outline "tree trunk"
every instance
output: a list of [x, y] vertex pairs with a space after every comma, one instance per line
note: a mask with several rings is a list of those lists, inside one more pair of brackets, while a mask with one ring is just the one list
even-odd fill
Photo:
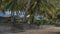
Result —
[[14, 11], [12, 9], [11, 14], [11, 23], [14, 27], [15, 25], [15, 21], [14, 18], [15, 20], [14, 15]]
[[32, 14], [31, 18], [31, 22], [29, 23], [34, 24], [34, 15], [36, 11], [37, 13], [40, 9], [40, 3], [39, 5], [40, 1], [41, 0], [36, 0], [34, 5], [36, 6], [32, 9], [31, 10], [31, 16]]
[[24, 20], [25, 24], [27, 22], [26, 19], [27, 13], [30, 6], [30, 4], [31, 0], [28, 0], [26, 7], [24, 18], [23, 22]]

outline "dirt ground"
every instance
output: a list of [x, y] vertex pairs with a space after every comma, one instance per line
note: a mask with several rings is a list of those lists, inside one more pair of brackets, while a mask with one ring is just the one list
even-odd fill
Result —
[[[24, 32], [12, 33], [6, 33], [7, 34], [60, 34], [60, 27], [50, 26], [48, 27], [47, 27], [43, 29], [37, 29], [31, 30], [27, 30]], [[5, 33], [4, 33], [4, 34], [5, 34]]]

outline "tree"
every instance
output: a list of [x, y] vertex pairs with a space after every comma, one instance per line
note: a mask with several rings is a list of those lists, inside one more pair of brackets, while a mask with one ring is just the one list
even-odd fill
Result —
[[[50, 22], [50, 19], [53, 20], [55, 15], [54, 15], [56, 12], [56, 7], [52, 4], [49, 2], [47, 1], [49, 0], [32, 0], [30, 4], [30, 8], [29, 9], [30, 15], [35, 15], [36, 11], [38, 14], [38, 12], [44, 14], [45, 17], [43, 18], [47, 17], [46, 18], [49, 19]], [[33, 16], [30, 16], [31, 20], [31, 22], [32, 24], [34, 20]], [[45, 19], [45, 20], [46, 20], [47, 19]]]
[[[9, 0], [9, 2], [7, 2], [6, 6], [5, 6], [7, 10], [8, 8], [11, 12], [11, 18], [13, 25], [15, 23], [14, 20], [14, 13], [16, 10], [17, 15], [19, 11], [23, 11], [24, 9], [25, 13], [25, 17], [24, 20], [26, 20], [26, 14], [28, 10], [30, 2], [30, 0], [29, 1], [25, 0]], [[26, 5], [26, 3], [27, 3], [27, 4]]]
[[[18, 11], [22, 11], [23, 10], [25, 11], [25, 16], [24, 16], [25, 17], [24, 20], [26, 22], [27, 17], [26, 17], [28, 12], [30, 14], [30, 20], [32, 24], [34, 20], [34, 15], [35, 15], [35, 13], [39, 13], [39, 14], [41, 13], [44, 14], [44, 18], [45, 18], [45, 20], [47, 20], [47, 21], [51, 21], [55, 19], [55, 15], [58, 9], [56, 7], [53, 3], [50, 2], [50, 0], [4, 0], [4, 1], [1, 0], [0, 2], [0, 10], [4, 11], [4, 10], [9, 9], [11, 11], [11, 20], [14, 21], [14, 13], [16, 11], [18, 15]], [[4, 5], [4, 8], [1, 8], [1, 5]], [[52, 1], [52, 0], [51, 1]], [[56, 0], [57, 1], [57, 0]], [[47, 19], [48, 19], [48, 20]], [[14, 22], [15, 23], [15, 22]]]

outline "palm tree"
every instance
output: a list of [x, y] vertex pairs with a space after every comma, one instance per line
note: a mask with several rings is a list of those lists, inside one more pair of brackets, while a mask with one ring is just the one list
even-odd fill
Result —
[[[56, 7], [52, 4], [49, 2], [47, 1], [49, 0], [32, 0], [30, 4], [30, 9], [29, 7], [30, 15], [36, 15], [34, 14], [37, 12], [44, 14], [46, 17], [46, 18], [50, 20], [51, 19], [55, 18], [54, 17], [55, 12], [56, 14], [56, 8], [55, 10]], [[33, 23], [34, 19], [32, 16], [30, 16], [31, 20], [31, 23]], [[49, 16], [51, 18], [49, 19]]]
[[[14, 12], [16, 11], [18, 15], [19, 10], [20, 11], [21, 10], [22, 11], [23, 10], [27, 11], [25, 13], [25, 19], [23, 20], [26, 20], [26, 14], [28, 10], [30, 2], [30, 0], [27, 2], [28, 1], [26, 0], [27, 1], [21, 0], [10, 0], [10, 1], [6, 3], [6, 9], [9, 9], [11, 12], [11, 20], [13, 21], [10, 21], [14, 24], [15, 24], [14, 19]], [[27, 6], [26, 4], [27, 3]], [[26, 6], [25, 7], [25, 5], [26, 5]]]
[[[14, 12], [16, 11], [18, 15], [18, 11], [23, 10], [25, 11], [25, 15], [24, 18], [25, 16], [24, 20], [28, 19], [26, 18], [28, 11], [29, 13], [31, 16], [30, 15], [31, 20], [31, 24], [34, 20], [34, 16], [31, 15], [35, 15], [36, 11], [37, 13], [41, 13], [44, 14], [45, 18], [49, 20], [51, 19], [52, 21], [55, 17], [54, 18], [55, 15], [53, 14], [56, 14], [56, 6], [49, 2], [49, 0], [6, 0], [2, 1], [2, 0], [0, 2], [0, 10], [4, 10], [3, 11], [7, 9], [9, 9], [11, 12], [11, 19], [14, 25], [15, 21], [14, 23]], [[1, 5], [4, 5], [4, 8], [1, 9]]]
[[[9, 1], [5, 3], [5, 9], [9, 9], [10, 12], [11, 10], [11, 22], [14, 26], [15, 25], [15, 21], [14, 14], [15, 10], [17, 13], [20, 9], [20, 3], [19, 5], [18, 0], [8, 0]], [[7, 1], [7, 0], [6, 0], [6, 1]]]
[[3, 7], [4, 2], [1, 0], [0, 1], [0, 11], [3, 11], [4, 14], [4, 5]]
[[27, 0], [27, 2], [25, 10], [25, 15], [24, 18], [25, 16], [24, 21], [25, 23], [27, 20], [26, 15], [27, 17], [27, 13], [28, 11], [30, 6], [31, 0]]

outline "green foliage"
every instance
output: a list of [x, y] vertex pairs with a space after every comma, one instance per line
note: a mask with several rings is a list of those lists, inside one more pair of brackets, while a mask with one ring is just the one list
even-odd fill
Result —
[[[9, 9], [18, 12], [19, 10], [24, 10], [26, 13], [28, 13], [30, 16], [29, 18], [30, 18], [30, 21], [34, 21], [34, 18], [33, 18], [34, 16], [31, 15], [35, 15], [37, 13], [37, 14], [40, 14], [40, 13], [44, 14], [44, 18], [43, 19], [45, 18], [45, 20], [42, 21], [37, 21], [36, 24], [40, 25], [38, 24], [47, 23], [47, 22], [51, 24], [51, 23], [55, 22], [57, 19], [56, 19], [56, 14], [58, 11], [57, 10], [60, 9], [60, 4], [59, 4], [60, 1], [59, 0], [31, 0], [28, 2], [28, 0], [4, 0], [4, 1], [0, 0], [0, 9], [1, 11], [5, 11], [6, 9]], [[3, 5], [4, 6], [4, 8], [1, 8], [1, 5]], [[27, 14], [25, 15], [25, 18], [26, 18]], [[47, 19], [49, 19], [47, 20]], [[53, 1], [53, 2], [52, 1]], [[25, 10], [26, 10], [26, 11]], [[4, 13], [4, 12], [3, 12]], [[17, 13], [18, 14], [18, 13]], [[25, 19], [26, 20], [26, 19]], [[32, 20], [33, 19], [33, 20]]]
[[41, 25], [42, 21], [37, 20], [35, 23], [37, 25]]

